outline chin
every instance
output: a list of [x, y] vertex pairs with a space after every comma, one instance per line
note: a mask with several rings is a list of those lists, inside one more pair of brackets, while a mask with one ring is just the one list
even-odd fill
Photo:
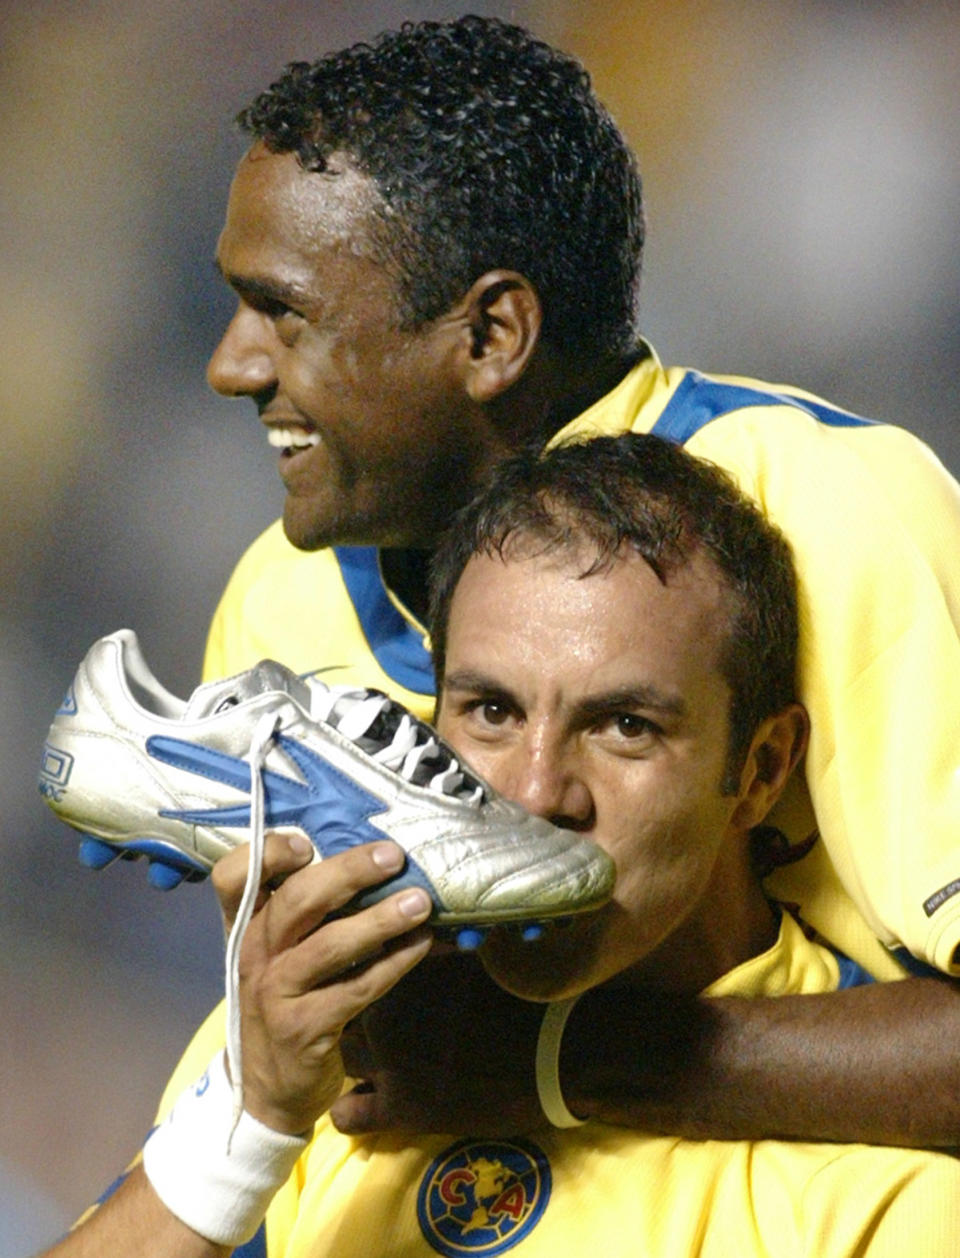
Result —
[[409, 519], [400, 523], [359, 511], [352, 515], [332, 513], [305, 499], [295, 499], [288, 495], [283, 512], [283, 527], [286, 538], [295, 548], [305, 551], [314, 551], [336, 546], [376, 546], [380, 548], [430, 546], [435, 540], [436, 532], [425, 541], [412, 531]]
[[329, 529], [322, 529], [318, 521], [302, 510], [292, 506], [288, 498], [283, 515], [283, 531], [290, 544], [299, 550], [314, 551], [336, 543], [339, 539], [330, 540]]
[[579, 929], [573, 924], [565, 926], [550, 926], [541, 940], [525, 942], [515, 934], [504, 930], [494, 931], [479, 952], [480, 959], [489, 976], [502, 988], [516, 997], [535, 1002], [547, 1002], [577, 995], [595, 984], [594, 963], [596, 932], [588, 927]]

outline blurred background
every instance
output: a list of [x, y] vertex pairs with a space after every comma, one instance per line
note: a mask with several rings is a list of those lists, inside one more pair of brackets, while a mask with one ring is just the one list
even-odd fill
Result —
[[666, 361], [793, 382], [854, 410], [905, 425], [928, 440], [955, 474], [960, 468], [960, 250], [960, 12], [954, 2], [821, 0], [446, 4], [224, 0], [10, 0], [0, 5], [0, 130], [5, 140], [0, 205], [0, 404], [2, 408], [0, 664], [0, 859], [0, 1258], [19, 1258], [52, 1240], [120, 1171], [146, 1134], [160, 1088], [195, 1024], [219, 996], [222, 946], [211, 889], [192, 885], [167, 896], [148, 888], [143, 863], [92, 874], [76, 864], [73, 835], [53, 820], [34, 791], [38, 756], [48, 722], [88, 644], [123, 624], [136, 628], [157, 676], [183, 694], [197, 683], [207, 620], [235, 559], [281, 508], [281, 488], [252, 407], [220, 401], [204, 386], [204, 364], [233, 305], [211, 265], [230, 175], [244, 145], [231, 124], [235, 113], [291, 59], [309, 59], [408, 19], [482, 12], [513, 19], [579, 56], [640, 156], [651, 220], [643, 326]]

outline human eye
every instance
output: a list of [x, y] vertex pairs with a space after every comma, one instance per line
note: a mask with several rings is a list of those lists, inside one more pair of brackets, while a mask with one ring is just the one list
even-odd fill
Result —
[[297, 339], [303, 326], [304, 318], [300, 313], [293, 309], [286, 307], [275, 313], [272, 317], [275, 330], [279, 339], [284, 345], [291, 346]]
[[455, 695], [445, 694], [441, 710], [451, 726], [456, 726], [463, 734], [479, 743], [496, 741], [510, 735], [519, 718], [516, 706], [510, 699], [499, 694], [461, 693]]
[[279, 299], [265, 297], [258, 303], [260, 311], [275, 324], [280, 325], [302, 318], [300, 312], [285, 302]]
[[595, 734], [608, 748], [618, 754], [633, 755], [643, 755], [653, 747], [662, 733], [662, 729], [650, 718], [633, 711], [617, 711], [605, 715], [598, 720], [595, 727]]
[[625, 738], [635, 738], [656, 733], [658, 729], [655, 723], [648, 718], [633, 712], [619, 714], [613, 718], [613, 722], [619, 735]]
[[510, 720], [512, 713], [510, 705], [502, 698], [496, 697], [477, 698], [465, 705], [466, 712], [476, 724], [495, 728], [503, 726]]

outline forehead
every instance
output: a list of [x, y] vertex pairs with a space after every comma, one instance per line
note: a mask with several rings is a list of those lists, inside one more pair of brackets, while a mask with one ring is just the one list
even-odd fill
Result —
[[474, 555], [468, 563], [452, 597], [447, 642], [447, 668], [495, 664], [505, 672], [520, 664], [544, 677], [565, 675], [592, 684], [628, 667], [685, 686], [719, 674], [720, 651], [729, 627], [729, 604], [721, 578], [711, 560], [698, 551], [663, 584], [640, 556], [626, 549], [601, 571], [583, 577], [591, 556], [575, 552], [498, 556]]
[[333, 250], [369, 258], [373, 210], [382, 202], [374, 181], [357, 170], [343, 154], [332, 154], [327, 172], [304, 171], [293, 153], [272, 153], [259, 141], [241, 158], [231, 186], [225, 222], [218, 246], [218, 261], [223, 271], [244, 274], [252, 267], [294, 269], [312, 266], [320, 254]]

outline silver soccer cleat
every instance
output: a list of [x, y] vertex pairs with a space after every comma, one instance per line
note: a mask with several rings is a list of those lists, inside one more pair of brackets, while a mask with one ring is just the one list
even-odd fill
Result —
[[54, 719], [43, 754], [38, 787], [57, 816], [82, 833], [81, 861], [98, 869], [119, 857], [147, 856], [151, 883], [164, 888], [205, 876], [221, 855], [249, 838], [253, 826], [308, 834], [321, 858], [362, 843], [389, 837], [408, 853], [404, 871], [361, 897], [366, 905], [406, 886], [422, 886], [432, 897], [436, 924], [460, 928], [461, 947], [481, 942], [470, 929], [511, 922], [531, 924], [530, 938], [538, 934], [537, 922], [596, 909], [611, 897], [614, 881], [614, 863], [593, 841], [526, 813], [459, 764], [452, 750], [424, 723], [378, 691], [328, 687], [312, 675], [302, 679], [277, 662], [265, 661], [243, 674], [199, 687], [187, 701], [170, 694], [152, 676], [132, 630], [121, 630], [93, 644]]

